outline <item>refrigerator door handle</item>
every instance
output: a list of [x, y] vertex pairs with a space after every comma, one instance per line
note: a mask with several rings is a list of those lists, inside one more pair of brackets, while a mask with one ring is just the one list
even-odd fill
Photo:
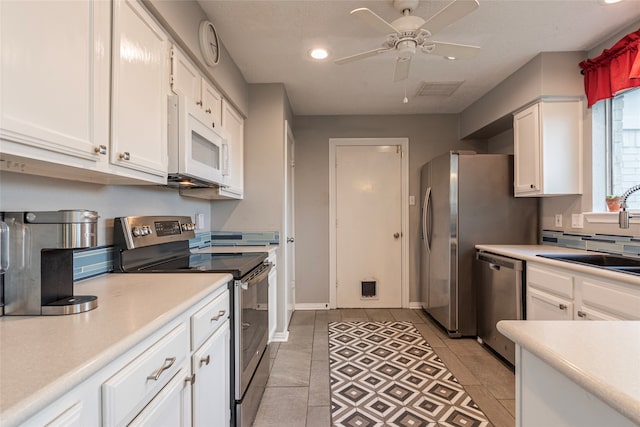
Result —
[[8, 225], [4, 222], [0, 220], [0, 273], [3, 273], [7, 271], [9, 267], [9, 250], [10, 252], [9, 243], [9, 229]]
[[428, 187], [425, 193], [423, 205], [422, 230], [424, 244], [426, 249], [430, 251], [431, 247], [432, 222], [431, 217], [431, 187]]

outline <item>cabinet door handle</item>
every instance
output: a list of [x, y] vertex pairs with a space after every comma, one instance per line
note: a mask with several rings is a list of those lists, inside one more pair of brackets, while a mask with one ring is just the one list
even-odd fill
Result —
[[176, 357], [172, 357], [170, 358], [166, 358], [162, 366], [156, 370], [147, 377], [148, 380], [152, 380], [157, 381], [162, 373], [168, 369], [175, 363], [176, 359]]
[[206, 355], [208, 356], [201, 358], [200, 362], [200, 366], [204, 365], [208, 365], [210, 362], [210, 355]]
[[567, 308], [568, 307], [564, 304], [559, 304], [558, 307], [560, 310], [566, 310]]
[[199, 106], [202, 106], [203, 104], [202, 100], [200, 100], [195, 103]]
[[209, 320], [213, 321], [211, 322], [219, 320], [220, 318], [226, 314], [226, 310], [220, 310], [217, 315], [215, 315]]
[[107, 147], [104, 145], [99, 145], [99, 146], [94, 148], [94, 150], [96, 154], [105, 155], [107, 154]]
[[212, 112], [212, 110], [210, 109], [206, 109], [205, 112], [211, 114]]
[[578, 316], [582, 318], [586, 318], [587, 316], [587, 314], [585, 312], [578, 310], [577, 313]]
[[119, 155], [120, 160], [126, 160], [126, 161], [130, 160], [130, 153], [128, 152], [124, 152]]
[[215, 122], [212, 122], [212, 128], [215, 128]]
[[190, 376], [186, 378], [185, 379], [184, 381], [185, 385], [191, 384], [191, 385], [195, 384], [196, 376], [196, 374], [195, 373]]

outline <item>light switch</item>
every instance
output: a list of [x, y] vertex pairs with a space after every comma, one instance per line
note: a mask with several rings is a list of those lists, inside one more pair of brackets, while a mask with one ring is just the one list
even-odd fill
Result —
[[409, 197], [409, 205], [412, 206], [416, 204], [415, 201], [415, 196], [411, 195]]

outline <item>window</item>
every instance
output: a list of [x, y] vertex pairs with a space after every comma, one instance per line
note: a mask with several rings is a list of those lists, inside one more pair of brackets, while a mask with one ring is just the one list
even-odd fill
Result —
[[[594, 210], [606, 211], [603, 195], [620, 195], [631, 187], [640, 183], [640, 88], [636, 88], [625, 91], [611, 99], [600, 101], [593, 106], [592, 116], [594, 133], [593, 137], [594, 145], [593, 149], [594, 169]], [[630, 209], [640, 209], [640, 195], [637, 191], [626, 200]]]

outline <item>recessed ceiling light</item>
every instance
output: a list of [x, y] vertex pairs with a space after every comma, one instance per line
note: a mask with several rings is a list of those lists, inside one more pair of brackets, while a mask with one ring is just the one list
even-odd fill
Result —
[[329, 54], [327, 50], [323, 48], [316, 48], [309, 51], [309, 56], [314, 59], [320, 60], [325, 59], [327, 58]]
[[455, 60], [458, 59], [454, 56], [445, 56], [444, 58], [448, 60]]
[[606, 5], [618, 3], [622, 1], [623, 0], [600, 0], [601, 2], [602, 3]]

